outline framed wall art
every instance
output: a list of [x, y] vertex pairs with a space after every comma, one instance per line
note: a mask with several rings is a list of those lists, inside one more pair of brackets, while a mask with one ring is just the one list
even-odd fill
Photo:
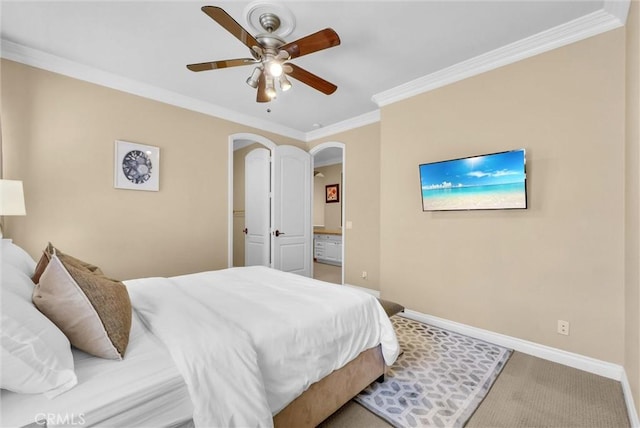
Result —
[[117, 140], [115, 141], [114, 184], [114, 188], [135, 190], [154, 191], [159, 191], [159, 174], [160, 170], [159, 155], [159, 148], [152, 146]]
[[333, 184], [329, 185], [326, 185], [326, 203], [335, 203], [339, 202], [339, 184]]

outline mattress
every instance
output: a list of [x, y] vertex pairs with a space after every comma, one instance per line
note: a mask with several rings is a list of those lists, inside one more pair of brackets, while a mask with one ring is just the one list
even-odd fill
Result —
[[188, 424], [192, 419], [193, 408], [186, 385], [167, 349], [146, 328], [134, 312], [129, 344], [124, 359], [120, 361], [96, 358], [74, 348], [73, 353], [78, 383], [74, 388], [52, 399], [48, 399], [41, 394], [20, 394], [4, 390], [1, 391], [0, 416], [0, 427], [20, 427], [44, 420], [48, 420], [47, 426], [92, 426], [98, 424], [102, 427], [160, 427], [174, 427]]

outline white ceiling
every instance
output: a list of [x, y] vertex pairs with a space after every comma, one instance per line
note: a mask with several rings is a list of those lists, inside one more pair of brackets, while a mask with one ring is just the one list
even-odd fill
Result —
[[[291, 41], [327, 27], [333, 28], [340, 35], [341, 45], [291, 61], [337, 85], [339, 89], [329, 97], [293, 79], [292, 89], [268, 104], [255, 103], [256, 91], [244, 82], [253, 69], [248, 66], [193, 73], [184, 66], [189, 63], [249, 57], [248, 49], [199, 9], [206, 4], [220, 6], [255, 36], [244, 15], [250, 2], [140, 1], [47, 1], [43, 2], [3, 0], [1, 4], [2, 57], [11, 59], [180, 105], [302, 139], [353, 121], [374, 121], [380, 105], [398, 89], [421, 92], [421, 81], [428, 82], [435, 76], [446, 85], [444, 73], [497, 52], [517, 51], [505, 63], [623, 25], [629, 1], [482, 1], [335, 1], [279, 2], [295, 16], [295, 29], [285, 40]], [[562, 33], [561, 42], [548, 43], [547, 35]], [[604, 16], [609, 20], [606, 26], [601, 25]], [[611, 15], [616, 7], [624, 12]], [[533, 47], [531, 40], [542, 40]], [[495, 60], [491, 68], [502, 65]], [[622, 22], [614, 23], [622, 15]]]

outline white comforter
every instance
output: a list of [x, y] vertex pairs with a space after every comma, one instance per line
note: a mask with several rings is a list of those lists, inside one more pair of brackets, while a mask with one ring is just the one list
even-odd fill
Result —
[[362, 351], [382, 344], [383, 357], [388, 366], [396, 360], [399, 349], [393, 328], [384, 311], [373, 296], [351, 288], [333, 285], [263, 267], [250, 267], [208, 272], [169, 278], [146, 278], [126, 282], [133, 306], [153, 333], [167, 345], [189, 389], [194, 406], [194, 420], [197, 426], [272, 426], [272, 417], [315, 382], [349, 362]]

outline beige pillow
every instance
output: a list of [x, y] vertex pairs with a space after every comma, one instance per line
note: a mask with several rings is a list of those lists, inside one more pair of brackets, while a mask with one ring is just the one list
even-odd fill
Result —
[[101, 275], [103, 274], [99, 267], [92, 265], [62, 252], [50, 243], [49, 242], [36, 266], [32, 279], [36, 285], [39, 281], [40, 277], [48, 265], [51, 255], [55, 251], [60, 260], [76, 267], [83, 267], [97, 274]]
[[31, 278], [35, 285], [39, 282], [40, 277], [46, 268], [48, 264], [50, 259], [50, 255], [53, 250], [53, 246], [49, 242], [38, 262], [36, 266], [32, 278]]
[[128, 344], [132, 312], [130, 300], [126, 287], [120, 282], [95, 273], [86, 267], [78, 266], [58, 256], [54, 250], [34, 290], [33, 301], [38, 309], [63, 331], [73, 346], [98, 357], [110, 359], [122, 359]]

